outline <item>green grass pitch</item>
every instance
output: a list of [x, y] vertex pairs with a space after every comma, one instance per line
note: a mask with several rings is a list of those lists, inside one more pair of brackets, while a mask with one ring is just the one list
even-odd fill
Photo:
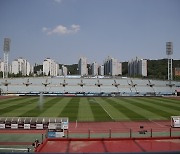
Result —
[[15, 98], [0, 99], [0, 117], [61, 117], [69, 117], [70, 121], [97, 121], [124, 121], [147, 120], [169, 120], [170, 116], [174, 116], [176, 115], [180, 116], [180, 100], [176, 100], [171, 98], [157, 97], [44, 97], [43, 102], [40, 103], [39, 97], [13, 97]]

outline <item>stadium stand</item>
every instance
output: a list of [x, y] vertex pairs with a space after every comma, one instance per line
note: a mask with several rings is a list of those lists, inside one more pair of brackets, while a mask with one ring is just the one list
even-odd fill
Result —
[[150, 80], [146, 79], [128, 78], [123, 78], [119, 77], [113, 78], [93, 78], [87, 77], [89, 78], [61, 77], [39, 77], [35, 78], [18, 78], [0, 79], [1, 91], [1, 95], [9, 94], [14, 95], [12, 94], [19, 95], [38, 95], [42, 92], [51, 95], [61, 95], [68, 94], [92, 96], [92, 95], [97, 96], [95, 95], [107, 96], [111, 95], [116, 96], [151, 96], [158, 95], [156, 96], [169, 95], [174, 95], [177, 90], [180, 86], [180, 82], [174, 81], [171, 82], [162, 80]]

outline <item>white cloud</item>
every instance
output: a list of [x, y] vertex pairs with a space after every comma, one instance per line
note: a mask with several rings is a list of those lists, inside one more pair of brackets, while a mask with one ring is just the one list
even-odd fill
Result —
[[59, 34], [65, 34], [69, 33], [67, 28], [66, 27], [62, 25], [58, 25], [58, 26], [48, 32], [48, 34], [54, 34], [52, 33]]
[[45, 27], [42, 28], [42, 31], [46, 33], [48, 35], [56, 34], [60, 35], [71, 34], [77, 33], [80, 29], [80, 25], [76, 25], [74, 24], [69, 27], [71, 28], [66, 27], [62, 25], [59, 25], [52, 29]]
[[76, 25], [75, 24], [71, 25], [71, 27], [74, 32], [78, 32], [80, 29], [80, 25]]

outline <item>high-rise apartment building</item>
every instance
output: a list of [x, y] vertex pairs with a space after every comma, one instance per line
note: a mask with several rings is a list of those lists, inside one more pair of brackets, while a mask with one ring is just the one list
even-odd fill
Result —
[[59, 73], [58, 74], [59, 70], [59, 64], [53, 60], [49, 58], [46, 58], [43, 62], [43, 74], [47, 76], [57, 76]]
[[4, 72], [4, 63], [0, 58], [0, 72]]
[[136, 59], [132, 59], [129, 63], [128, 61], [128, 74], [131, 76], [136, 76], [138, 75], [146, 77], [147, 75], [147, 60], [143, 59], [138, 59], [136, 56]]
[[98, 74], [102, 76], [104, 76], [104, 65], [102, 65], [98, 67]]
[[122, 63], [118, 62], [117, 67], [117, 75], [122, 75]]
[[92, 76], [97, 76], [98, 74], [98, 64], [95, 62], [93, 62], [92, 65]]
[[117, 75], [122, 75], [122, 65], [119, 61], [118, 63], [118, 60], [114, 58], [108, 57], [104, 62], [104, 75], [116, 76]]
[[87, 59], [85, 57], [81, 57], [79, 60], [78, 65], [79, 75], [83, 76], [88, 75], [87, 61]]
[[[4, 61], [0, 59], [0, 72], [4, 72]], [[11, 73], [12, 72], [12, 68], [11, 64], [8, 64], [8, 72]]]
[[12, 73], [16, 74], [20, 73], [24, 76], [27, 76], [25, 75], [29, 76], [31, 72], [32, 73], [33, 72], [32, 67], [29, 62], [25, 59], [21, 58], [17, 58], [19, 59], [14, 59], [16, 60], [12, 61]]
[[67, 76], [67, 66], [66, 68], [63, 64], [62, 67], [60, 70], [61, 71], [60, 74], [64, 76]]

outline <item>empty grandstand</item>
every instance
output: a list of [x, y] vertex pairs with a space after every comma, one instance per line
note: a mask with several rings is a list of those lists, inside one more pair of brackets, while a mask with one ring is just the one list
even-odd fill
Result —
[[1, 89], [0, 87], [1, 95], [39, 95], [40, 93], [44, 93], [44, 95], [66, 96], [70, 95], [71, 96], [156, 96], [171, 95], [175, 95], [178, 90], [180, 86], [180, 82], [174, 81], [170, 83], [166, 80], [151, 80], [147, 79], [129, 78], [118, 77], [114, 78], [92, 78], [88, 77], [84, 78], [77, 77], [55, 77], [51, 78], [51, 77], [27, 78], [18, 78], [0, 79]]

